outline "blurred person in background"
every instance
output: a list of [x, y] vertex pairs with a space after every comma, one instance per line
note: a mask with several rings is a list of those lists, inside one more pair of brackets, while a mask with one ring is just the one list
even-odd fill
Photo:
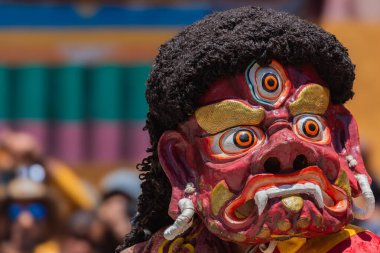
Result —
[[16, 178], [27, 178], [33, 181], [43, 183], [55, 194], [57, 199], [60, 199], [58, 211], [64, 216], [68, 216], [73, 211], [79, 209], [92, 210], [96, 205], [98, 201], [98, 194], [93, 187], [74, 173], [70, 167], [59, 161], [49, 157], [44, 156], [41, 151], [40, 147], [36, 140], [30, 135], [25, 133], [10, 130], [3, 132], [0, 136], [0, 185], [6, 186], [12, 180]]
[[0, 174], [2, 179], [0, 186], [5, 189], [5, 198], [1, 212], [0, 219], [4, 219], [7, 225], [2, 227], [5, 231], [0, 231], [0, 237], [3, 233], [1, 253], [16, 253], [20, 252], [47, 253], [59, 252], [60, 248], [57, 232], [62, 230], [61, 224], [76, 210], [94, 210], [98, 200], [98, 192], [90, 185], [76, 175], [71, 168], [60, 162], [45, 156], [40, 152], [39, 145], [30, 135], [12, 131], [5, 131], [0, 137], [0, 164], [1, 170]]
[[[104, 178], [101, 184], [102, 194], [102, 200], [97, 211], [98, 221], [99, 223], [94, 225], [93, 230], [94, 230], [93, 235], [99, 238], [94, 238], [102, 252], [113, 252], [122, 241], [125, 235], [131, 231], [131, 219], [136, 214], [137, 204], [137, 199], [141, 191], [140, 186], [140, 180], [137, 174], [124, 169], [120, 169], [112, 172]], [[100, 227], [101, 232], [96, 233], [96, 229]]]
[[89, 211], [78, 211], [73, 214], [67, 222], [65, 227], [65, 231], [61, 238], [60, 245], [61, 250], [60, 253], [102, 253], [98, 250], [97, 243], [92, 240], [98, 237], [92, 233], [97, 233], [97, 218], [95, 212]]
[[58, 225], [53, 199], [49, 196], [48, 189], [44, 184], [36, 182], [26, 178], [15, 178], [7, 186], [7, 196], [1, 208], [1, 216], [6, 218], [1, 226], [5, 228], [3, 241], [0, 244], [0, 252], [5, 253], [53, 253], [58, 252], [58, 246], [55, 240], [56, 233], [55, 232]]
[[23, 133], [19, 133], [8, 130], [1, 133], [0, 138], [0, 185], [6, 185], [10, 181], [17, 176], [17, 169], [28, 164], [32, 163], [32, 161], [36, 161], [41, 155], [39, 146], [37, 142], [30, 135]]

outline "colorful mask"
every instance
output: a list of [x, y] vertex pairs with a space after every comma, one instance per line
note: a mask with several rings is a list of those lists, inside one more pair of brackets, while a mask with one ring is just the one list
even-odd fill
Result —
[[[197, 212], [211, 232], [224, 240], [248, 243], [261, 243], [280, 238], [284, 239], [292, 236], [311, 237], [339, 231], [352, 220], [352, 195], [357, 196], [360, 191], [355, 175], [360, 174], [367, 176], [360, 153], [356, 123], [350, 113], [341, 105], [332, 105], [330, 98], [330, 91], [312, 67], [305, 65], [298, 67], [290, 65], [286, 67], [274, 59], [268, 66], [261, 66], [254, 62], [247, 67], [245, 72], [214, 82], [202, 98], [199, 107], [188, 121], [182, 124], [178, 130], [165, 132], [160, 140], [159, 147], [160, 161], [173, 186], [180, 185], [186, 182], [193, 182], [197, 191], [192, 197]], [[173, 191], [169, 212], [175, 218], [178, 211], [177, 203], [183, 196], [182, 191]]]
[[[269, 250], [274, 251], [273, 242], [290, 242], [278, 246], [278, 250], [292, 248], [293, 252], [310, 252], [309, 248], [315, 251], [315, 243], [321, 244], [319, 235], [331, 242], [320, 252], [326, 252], [338, 243], [334, 242], [362, 232], [374, 240], [365, 244], [360, 238], [356, 241], [370, 252], [380, 244], [380, 240], [371, 234], [355, 228], [350, 232], [346, 226], [354, 218], [367, 218], [374, 207], [373, 195], [369, 187], [371, 179], [366, 173], [360, 152], [357, 126], [353, 117], [342, 104], [353, 96], [354, 67], [349, 58], [346, 50], [333, 35], [314, 25], [288, 14], [254, 7], [246, 7], [213, 14], [187, 28], [161, 47], [147, 83], [148, 117], [146, 126], [151, 138], [150, 154], [138, 167], [142, 172], [142, 193], [133, 231], [119, 250], [139, 243], [134, 252], [236, 252], [235, 246], [260, 247], [269, 242]], [[352, 200], [360, 195], [365, 198], [365, 208], [357, 208]], [[294, 249], [293, 238], [303, 240], [304, 251]], [[329, 238], [326, 234], [338, 235], [337, 240]], [[352, 240], [350, 246], [356, 247]]]

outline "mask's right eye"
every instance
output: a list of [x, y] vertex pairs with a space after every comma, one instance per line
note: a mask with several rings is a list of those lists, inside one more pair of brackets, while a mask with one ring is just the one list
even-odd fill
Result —
[[228, 157], [242, 154], [262, 143], [265, 139], [265, 135], [261, 129], [253, 126], [239, 126], [227, 130], [221, 133], [215, 134], [217, 135], [207, 137], [210, 141], [212, 155], [219, 155]]

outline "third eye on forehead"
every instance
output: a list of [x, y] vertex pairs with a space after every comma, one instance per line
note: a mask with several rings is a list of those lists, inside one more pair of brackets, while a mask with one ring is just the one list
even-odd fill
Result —
[[247, 67], [245, 74], [246, 78], [246, 82], [251, 92], [252, 98], [258, 103], [267, 106], [271, 108], [276, 108], [282, 104], [285, 100], [290, 90], [290, 82], [283, 67], [280, 63], [275, 60], [271, 60], [273, 61], [267, 66], [262, 66], [254, 61]]
[[[268, 66], [262, 66], [254, 61], [247, 67], [245, 75], [246, 75], [246, 82], [251, 92], [252, 98], [260, 104], [270, 108], [277, 108], [283, 105], [291, 91], [291, 87], [292, 85], [284, 68], [281, 63], [273, 59]], [[290, 113], [294, 116], [305, 113], [321, 115], [325, 113], [329, 104], [330, 96], [328, 88], [322, 86], [322, 85], [314, 83], [302, 85], [297, 92], [297, 97], [289, 105]]]
[[272, 73], [268, 73], [263, 76], [262, 84], [263, 82], [263, 87], [266, 91], [271, 92], [273, 92], [277, 90], [279, 86], [278, 85], [278, 81], [277, 77], [273, 74]]
[[195, 116], [196, 120], [199, 126], [209, 134], [215, 134], [229, 128], [241, 125], [258, 125], [264, 120], [265, 114], [265, 110], [260, 107], [253, 107], [239, 101], [230, 99], [209, 105], [201, 107], [195, 111]]

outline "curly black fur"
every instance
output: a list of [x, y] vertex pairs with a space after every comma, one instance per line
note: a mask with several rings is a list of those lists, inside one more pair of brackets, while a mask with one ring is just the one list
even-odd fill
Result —
[[167, 213], [170, 196], [170, 185], [160, 166], [157, 155], [157, 143], [162, 133], [167, 130], [176, 128], [178, 124], [187, 120], [197, 107], [197, 102], [211, 83], [221, 78], [243, 72], [250, 62], [255, 59], [259, 64], [264, 65], [270, 63], [271, 59], [277, 59], [283, 64], [299, 65], [309, 63], [313, 65], [319, 74], [326, 82], [330, 89], [333, 103], [343, 103], [353, 96], [352, 88], [354, 77], [354, 67], [345, 48], [338, 42], [335, 36], [315, 25], [291, 15], [285, 13], [254, 7], [244, 7], [210, 15], [198, 22], [188, 27], [161, 47], [147, 83], [146, 97], [149, 104], [149, 110], [146, 127], [150, 134], [152, 155], [145, 159], [138, 167], [143, 172], [142, 195], [140, 196], [139, 215], [136, 219], [137, 223], [132, 233], [127, 236], [124, 245], [119, 247], [119, 251], [123, 248], [145, 240], [144, 228], [154, 231], [172, 222]]

